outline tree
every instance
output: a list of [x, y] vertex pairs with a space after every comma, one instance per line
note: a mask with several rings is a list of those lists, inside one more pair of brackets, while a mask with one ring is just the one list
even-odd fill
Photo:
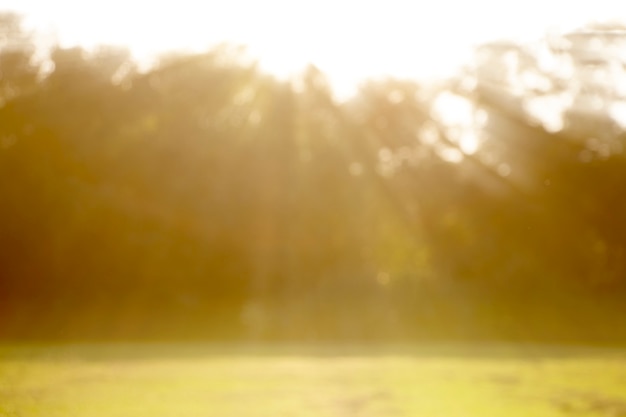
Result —
[[34, 61], [34, 56], [35, 48], [32, 34], [27, 32], [22, 29], [21, 18], [18, 14], [4, 12], [0, 14], [0, 104], [4, 104], [7, 101], [27, 91], [34, 86], [37, 80], [38, 72], [38, 68]]

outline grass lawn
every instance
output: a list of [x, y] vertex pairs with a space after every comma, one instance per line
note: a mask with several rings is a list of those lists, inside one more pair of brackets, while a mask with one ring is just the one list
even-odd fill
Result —
[[241, 417], [410, 416], [441, 417], [626, 416], [626, 351], [617, 349], [544, 347], [507, 345], [489, 346], [432, 345], [379, 348], [369, 347], [304, 347], [190, 344], [66, 344], [62, 345], [0, 345], [0, 417]]

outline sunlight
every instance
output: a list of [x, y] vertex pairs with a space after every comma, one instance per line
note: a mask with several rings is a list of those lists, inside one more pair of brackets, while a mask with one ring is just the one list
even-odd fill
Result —
[[261, 2], [246, 0], [233, 0], [226, 2], [181, 0], [146, 3], [137, 1], [112, 0], [105, 3], [80, 3], [70, 0], [51, 2], [40, 0], [4, 0], [4, 7], [25, 13], [31, 26], [36, 27], [64, 45], [80, 44], [89, 47], [102, 43], [128, 45], [139, 60], [150, 60], [160, 52], [175, 49], [198, 51], [224, 41], [248, 45], [250, 53], [261, 61], [262, 67], [281, 77], [288, 77], [312, 62], [328, 75], [339, 96], [350, 95], [363, 78], [385, 74], [411, 78], [445, 78], [470, 57], [473, 46], [492, 39], [505, 38], [517, 40], [537, 38], [549, 29], [570, 28], [593, 19], [619, 18], [619, 12], [613, 2], [606, 0], [576, 2], [531, 0], [515, 7], [493, 0], [476, 0], [469, 2], [442, 0], [425, 6], [399, 0], [369, 1], [358, 4], [349, 2], [338, 3], [331, 0], [309, 1], [268, 0]]
[[617, 124], [622, 128], [626, 128], [626, 101], [622, 100], [614, 102], [610, 105], [609, 112], [610, 115]]
[[525, 111], [532, 119], [542, 124], [547, 131], [554, 133], [561, 131], [565, 126], [564, 113], [573, 102], [573, 97], [571, 93], [567, 93], [530, 97], [524, 100], [523, 105]]
[[474, 105], [470, 100], [461, 96], [445, 91], [437, 96], [434, 102], [433, 107], [434, 112], [433, 116], [447, 126], [468, 127], [474, 125]]
[[471, 101], [466, 98], [450, 92], [444, 91], [435, 98], [433, 105], [432, 117], [439, 122], [445, 127], [446, 135], [459, 146], [459, 150], [454, 150], [454, 152], [446, 151], [442, 157], [447, 160], [453, 162], [460, 162], [462, 155], [470, 155], [476, 153], [480, 146], [480, 138], [477, 130], [484, 125], [487, 121], [488, 116], [486, 112], [477, 108]]
[[466, 131], [468, 132], [463, 132], [459, 141], [459, 145], [461, 150], [464, 154], [469, 155], [474, 154], [479, 148], [479, 140], [477, 134], [474, 132]]
[[443, 145], [435, 147], [435, 149], [440, 158], [448, 162], [453, 163], [460, 163], [464, 157], [462, 152], [457, 149], [452, 148]]

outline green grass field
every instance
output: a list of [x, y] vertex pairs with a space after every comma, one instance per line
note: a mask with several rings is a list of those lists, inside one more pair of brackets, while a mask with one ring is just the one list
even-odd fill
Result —
[[425, 346], [384, 348], [318, 347], [220, 346], [204, 344], [67, 344], [46, 346], [6, 345], [0, 347], [0, 417], [201, 417], [375, 416], [476, 417], [531, 416], [626, 416], [626, 351], [617, 349], [501, 346]]

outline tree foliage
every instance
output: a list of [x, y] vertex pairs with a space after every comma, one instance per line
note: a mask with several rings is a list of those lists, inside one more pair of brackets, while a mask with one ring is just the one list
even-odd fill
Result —
[[[478, 49], [473, 68], [444, 86], [429, 86], [406, 80], [370, 80], [350, 101], [338, 102], [324, 74], [312, 65], [291, 82], [264, 73], [237, 48], [223, 46], [199, 55], [166, 55], [151, 70], [139, 71], [127, 50], [105, 47], [90, 52], [77, 48], [53, 48], [46, 59], [35, 60], [32, 38], [20, 28], [19, 16], [5, 14], [0, 17], [0, 317], [4, 335], [90, 336], [175, 335], [251, 336], [268, 338], [466, 336], [470, 333], [484, 337], [548, 337], [549, 329], [536, 321], [538, 315], [564, 317], [576, 310], [580, 320], [591, 320], [579, 304], [602, 299], [610, 316], [626, 287], [626, 210], [621, 91], [617, 83], [602, 84], [594, 71], [617, 71], [611, 47], [621, 32], [614, 28], [596, 28], [548, 41], [541, 50], [510, 44], [489, 44]], [[589, 58], [588, 36], [607, 40], [605, 62]], [[584, 105], [591, 99], [600, 104], [590, 113]], [[46, 323], [33, 325], [44, 314]]]

